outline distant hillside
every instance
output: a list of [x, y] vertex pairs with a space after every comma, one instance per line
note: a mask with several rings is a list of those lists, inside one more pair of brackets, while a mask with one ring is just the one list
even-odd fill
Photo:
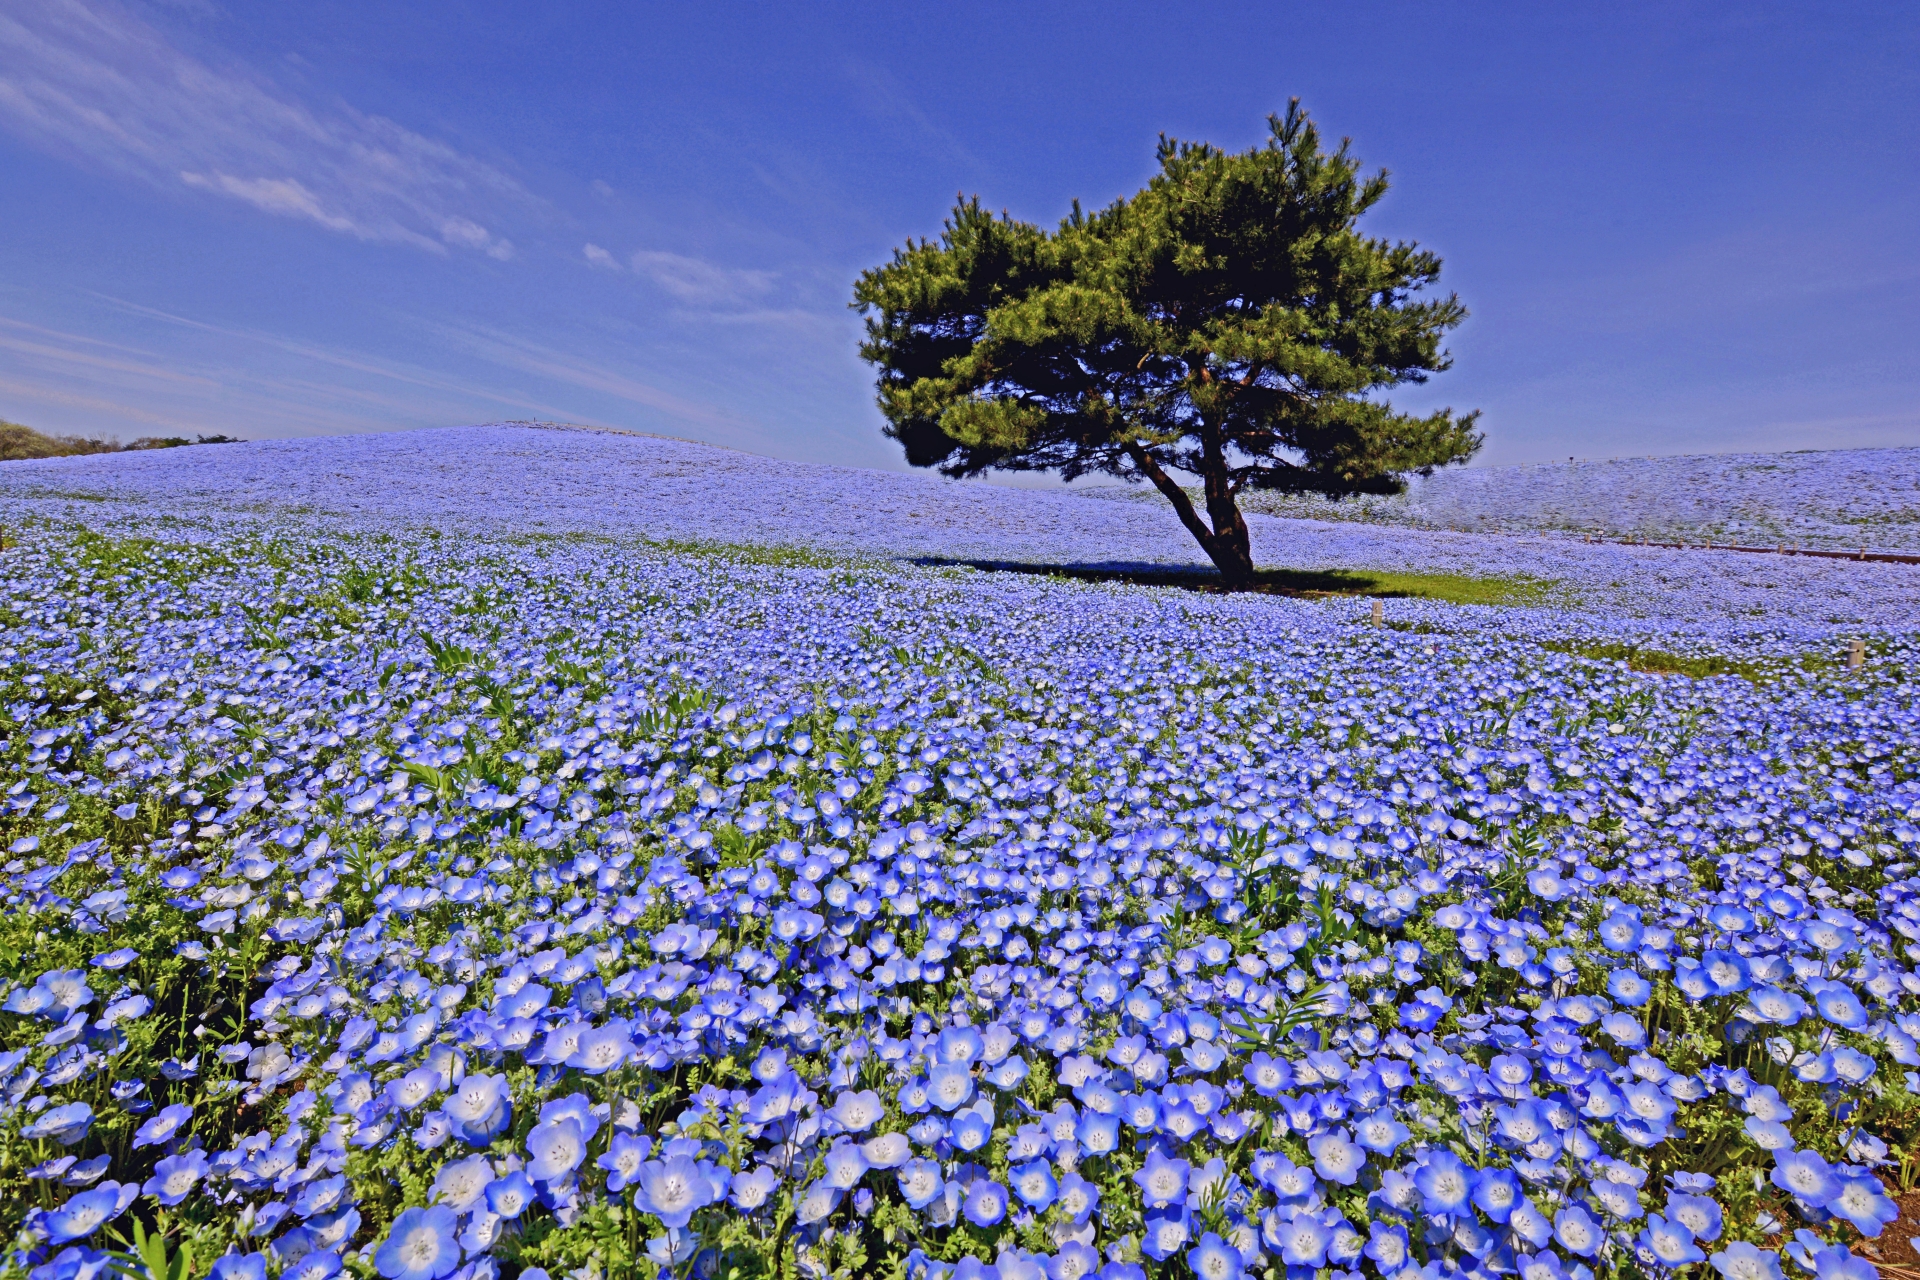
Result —
[[194, 439], [183, 437], [143, 437], [129, 443], [76, 435], [56, 436], [43, 433], [21, 424], [0, 420], [0, 462], [88, 455], [204, 444], [238, 442], [237, 438], [218, 435], [201, 435]]
[[[1920, 448], [1640, 458], [1449, 470], [1413, 483], [1404, 495], [1341, 500], [1261, 494], [1243, 495], [1245, 510], [1283, 517], [1466, 531], [1522, 533], [1548, 532], [1664, 542], [1707, 542], [1804, 548], [1920, 552]], [[1093, 497], [1161, 502], [1152, 490], [1107, 487], [1077, 491]]]

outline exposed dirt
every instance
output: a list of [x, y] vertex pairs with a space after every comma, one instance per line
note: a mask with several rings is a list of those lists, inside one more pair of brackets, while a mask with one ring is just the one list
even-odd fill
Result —
[[1854, 1245], [1855, 1252], [1864, 1256], [1881, 1270], [1883, 1276], [1898, 1277], [1902, 1280], [1920, 1280], [1920, 1227], [1920, 1188], [1896, 1198], [1900, 1216], [1887, 1226], [1876, 1239], [1859, 1242]]

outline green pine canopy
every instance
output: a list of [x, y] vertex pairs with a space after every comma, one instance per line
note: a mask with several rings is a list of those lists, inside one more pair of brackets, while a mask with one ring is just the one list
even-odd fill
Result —
[[[1141, 192], [1088, 216], [1077, 205], [1055, 232], [983, 211], [977, 198], [958, 202], [938, 241], [912, 241], [856, 282], [855, 304], [867, 318], [862, 355], [877, 368], [880, 407], [909, 461], [959, 478], [992, 470], [1058, 471], [1066, 479], [1097, 472], [1154, 483], [1226, 578], [1243, 581], [1254, 573], [1247, 530], [1235, 497], [1245, 487], [1342, 495], [1398, 492], [1407, 474], [1468, 459], [1480, 445], [1475, 413], [1397, 413], [1378, 393], [1450, 367], [1441, 337], [1467, 315], [1456, 296], [1420, 297], [1439, 278], [1440, 259], [1415, 245], [1364, 237], [1354, 224], [1388, 189], [1384, 171], [1363, 180], [1345, 142], [1331, 154], [1296, 99], [1264, 145], [1231, 155], [1207, 144], [1160, 140], [1158, 173]], [[1172, 472], [1201, 478], [1206, 516], [1198, 512]]]

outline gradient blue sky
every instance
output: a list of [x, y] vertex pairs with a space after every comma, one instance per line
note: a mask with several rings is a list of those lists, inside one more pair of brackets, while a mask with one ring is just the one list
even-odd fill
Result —
[[879, 426], [848, 300], [852, 278], [907, 237], [935, 232], [958, 191], [1042, 223], [1134, 190], [1149, 176], [1157, 133], [1249, 146], [1292, 94], [1395, 185], [1365, 228], [1434, 246], [1473, 317], [1453, 337], [1456, 369], [1400, 400], [1484, 409], [1488, 463], [1636, 454], [1920, 444], [1920, 9], [1913, 5], [869, 4], [661, 7], [619, 4], [0, 0], [0, 416], [56, 430], [132, 435], [210, 430], [262, 438], [539, 416], [692, 437], [795, 459], [903, 467]]

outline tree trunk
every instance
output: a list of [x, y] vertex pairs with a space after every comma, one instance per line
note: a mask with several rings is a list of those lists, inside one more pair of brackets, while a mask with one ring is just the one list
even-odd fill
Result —
[[1218, 549], [1208, 547], [1209, 552], [1225, 577], [1237, 581], [1250, 581], [1253, 576], [1249, 530], [1237, 504], [1228, 473], [1222, 440], [1218, 431], [1211, 423], [1202, 423], [1203, 454], [1206, 470], [1203, 479], [1208, 511]]
[[1184, 525], [1213, 562], [1226, 582], [1235, 585], [1250, 583], [1254, 577], [1249, 532], [1221, 468], [1221, 476], [1207, 476], [1208, 513], [1214, 523], [1212, 528], [1202, 519], [1184, 490], [1136, 443], [1128, 443], [1124, 447], [1138, 470], [1147, 477], [1171, 504]]
[[1255, 571], [1251, 557], [1249, 531], [1229, 494], [1226, 500], [1232, 513], [1231, 522], [1226, 529], [1215, 534], [1210, 544], [1203, 545], [1225, 579], [1237, 585], [1253, 582]]

